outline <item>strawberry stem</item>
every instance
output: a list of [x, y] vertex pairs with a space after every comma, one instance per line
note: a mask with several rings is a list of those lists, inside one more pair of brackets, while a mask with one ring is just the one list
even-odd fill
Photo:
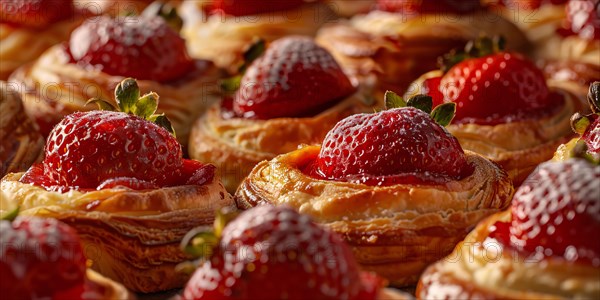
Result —
[[132, 108], [140, 97], [140, 91], [136, 80], [131, 78], [126, 78], [117, 85], [115, 89], [115, 99], [121, 111], [127, 113], [132, 113]]
[[407, 105], [409, 107], [413, 107], [421, 110], [429, 114], [432, 112], [433, 100], [431, 96], [419, 94], [412, 97], [408, 100]]
[[445, 103], [438, 106], [431, 112], [431, 117], [440, 125], [444, 127], [448, 126], [451, 122], [455, 115], [456, 111], [456, 103], [452, 102], [448, 102], [450, 103]]
[[13, 209], [9, 211], [3, 212], [4, 213], [0, 216], [0, 220], [4, 220], [12, 222], [12, 221], [16, 219], [16, 218], [19, 214], [20, 210], [20, 207], [18, 206]]
[[208, 226], [203, 226], [192, 229], [182, 240], [181, 247], [184, 252], [195, 258], [207, 259], [213, 255], [214, 249], [218, 244], [220, 238], [221, 238], [223, 230], [227, 224], [237, 217], [238, 212], [230, 208], [224, 208], [217, 211], [215, 219], [212, 227]]
[[586, 160], [591, 163], [596, 165], [600, 165], [600, 153], [592, 153], [588, 152], [588, 148], [586, 143], [582, 140], [579, 140], [575, 145], [571, 151], [570, 156], [574, 158], [581, 158]]
[[413, 107], [425, 112], [430, 115], [435, 122], [444, 127], [450, 124], [450, 123], [454, 117], [456, 110], [456, 104], [452, 102], [439, 105], [432, 110], [433, 106], [433, 100], [431, 96], [419, 94], [412, 97], [407, 101], [406, 101], [400, 96], [394, 92], [387, 90], [384, 96], [385, 100], [385, 109], [408, 107]]
[[592, 111], [593, 113], [600, 114], [600, 82], [596, 81], [591, 84], [589, 90], [587, 97], [589, 103]]
[[385, 109], [389, 109], [396, 108], [406, 107], [407, 105], [406, 101], [400, 96], [394, 92], [387, 90], [384, 96], [385, 104]]
[[468, 42], [463, 50], [453, 49], [448, 53], [438, 58], [438, 64], [441, 70], [445, 73], [455, 65], [465, 60], [473, 58], [477, 58], [503, 51], [506, 43], [504, 37], [500, 36], [495, 36], [492, 38], [483, 36], [475, 40], [472, 40]]
[[97, 98], [92, 98], [87, 101], [84, 106], [86, 106], [90, 104], [95, 104], [97, 105], [99, 110], [110, 111], [118, 111], [118, 109], [112, 104], [104, 100]]
[[157, 16], [163, 18], [167, 24], [177, 32], [181, 30], [183, 26], [183, 19], [179, 15], [176, 8], [170, 4], [162, 1], [155, 1], [147, 7], [141, 14], [144, 17], [150, 17]]
[[590, 119], [586, 116], [583, 115], [579, 113], [575, 113], [571, 118], [571, 127], [574, 132], [580, 134], [578, 135], [583, 135], [588, 127], [591, 123]]

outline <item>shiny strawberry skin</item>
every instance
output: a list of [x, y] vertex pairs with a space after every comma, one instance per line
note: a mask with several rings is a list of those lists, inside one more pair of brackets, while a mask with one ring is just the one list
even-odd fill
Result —
[[460, 179], [472, 172], [472, 167], [468, 164], [463, 150], [455, 137], [434, 121], [427, 113], [411, 107], [386, 110], [375, 114], [360, 114], [351, 116], [341, 121], [327, 134], [316, 162], [318, 172], [325, 178], [335, 180], [347, 180], [379, 185], [396, 184], [406, 180], [410, 183], [440, 183], [440, 180]]
[[186, 50], [185, 42], [161, 17], [128, 17], [117, 20], [105, 16], [88, 20], [72, 33], [68, 50], [73, 62], [85, 68], [98, 68], [105, 73], [116, 76], [131, 77], [141, 80], [153, 80], [161, 82], [173, 81], [182, 77], [194, 67], [194, 63], [189, 57]]
[[268, 119], [286, 117], [299, 117], [318, 112], [329, 105], [353, 93], [355, 88], [334, 59], [326, 50], [317, 45], [311, 38], [295, 36], [280, 39], [272, 43], [263, 55], [251, 64], [241, 81], [240, 88], [234, 97], [233, 110], [240, 116], [248, 118]]
[[560, 33], [566, 36], [573, 35], [577, 35], [583, 39], [592, 40], [600, 40], [600, 0], [571, 0], [566, 5], [566, 13], [567, 15], [566, 28], [559, 30]]
[[0, 3], [0, 22], [22, 27], [38, 28], [41, 29], [56, 22], [62, 21], [72, 17], [74, 13], [74, 8], [73, 1], [69, 0], [2, 0]]
[[571, 159], [564, 162], [548, 162], [541, 165], [524, 183], [515, 194], [511, 208], [512, 216], [512, 222], [510, 226], [510, 242], [518, 249], [547, 256], [562, 256], [568, 260], [575, 261], [580, 260], [590, 262], [600, 267], [600, 240], [594, 238], [600, 230], [600, 166], [594, 165], [582, 159]]
[[78, 112], [65, 117], [51, 132], [45, 148], [44, 173], [55, 185], [83, 188], [96, 188], [107, 180], [122, 177], [135, 178], [161, 186], [170, 184], [176, 173], [182, 166], [182, 152], [181, 147], [176, 138], [167, 131], [153, 123], [132, 115], [119, 112], [98, 111]]
[[312, 222], [310, 217], [298, 213], [289, 207], [259, 206], [243, 213], [225, 227], [220, 243], [214, 256], [197, 270], [188, 283], [182, 297], [187, 300], [200, 299], [374, 299], [379, 286], [376, 277], [362, 275], [347, 245], [336, 235]]
[[597, 114], [592, 116], [592, 123], [588, 127], [582, 136], [582, 140], [583, 139], [587, 146], [587, 151], [591, 153], [600, 153], [600, 118]]
[[[34, 299], [55, 298], [68, 290], [77, 290], [82, 291], [85, 282], [86, 262], [79, 239], [74, 230], [68, 226], [54, 219], [47, 219], [27, 217], [18, 217], [14, 222], [0, 221], [0, 273], [3, 277], [0, 281], [0, 289], [5, 299]], [[80, 292], [77, 296], [69, 299], [81, 299]]]
[[287, 0], [283, 1], [279, 0], [215, 0], [212, 2], [211, 13], [220, 13], [228, 15], [239, 16], [253, 15], [257, 14], [278, 12], [297, 8], [304, 4], [305, 0]]
[[489, 124], [509, 122], [515, 120], [531, 118], [553, 111], [562, 105], [564, 100], [559, 94], [549, 92], [543, 72], [530, 61], [520, 54], [502, 52], [478, 58], [465, 60], [452, 67], [443, 77], [440, 84], [440, 90], [444, 96], [444, 102], [456, 102], [457, 108], [454, 123], [470, 123]]
[[479, 0], [378, 0], [377, 5], [378, 9], [384, 11], [402, 13], [408, 15], [414, 14], [439, 13], [453, 13], [462, 14], [474, 12], [482, 7]]

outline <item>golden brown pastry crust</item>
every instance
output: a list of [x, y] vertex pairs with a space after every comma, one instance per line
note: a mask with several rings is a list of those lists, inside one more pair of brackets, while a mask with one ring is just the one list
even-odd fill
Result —
[[14, 72], [17, 68], [38, 58], [45, 51], [52, 46], [68, 40], [71, 32], [83, 21], [85, 16], [82, 12], [73, 17], [56, 23], [39, 30], [22, 27], [17, 27], [2, 23], [0, 23], [0, 80], [7, 80], [10, 74]]
[[[463, 149], [475, 152], [483, 155], [502, 166], [513, 180], [516, 185], [520, 184], [534, 169], [540, 163], [550, 159], [558, 146], [567, 141], [574, 135], [570, 125], [570, 118], [575, 112], [579, 111], [585, 98], [581, 99], [576, 95], [566, 90], [553, 86], [553, 82], [549, 81], [550, 88], [561, 93], [565, 96], [565, 105], [558, 111], [552, 115], [541, 118], [494, 125], [466, 124], [451, 124], [445, 128], [458, 139]], [[439, 76], [442, 71], [432, 71], [425, 74], [412, 85], [418, 87], [425, 78]], [[416, 88], [413, 92], [417, 94], [421, 92]]]
[[0, 183], [4, 196], [10, 201], [19, 205], [23, 215], [32, 215], [57, 218], [76, 229], [82, 241], [87, 258], [93, 261], [92, 268], [112, 279], [122, 283], [133, 292], [157, 292], [182, 287], [189, 276], [175, 272], [175, 265], [190, 258], [180, 250], [179, 245], [182, 238], [190, 230], [198, 226], [212, 224], [216, 210], [222, 207], [233, 207], [235, 202], [216, 178], [212, 183], [199, 186], [189, 185], [139, 191], [127, 189], [110, 189], [86, 192], [72, 191], [65, 193], [50, 192], [40, 187], [18, 182], [24, 173], [12, 173], [5, 176]]
[[[62, 45], [57, 45], [45, 52], [38, 60], [19, 69], [11, 76], [11, 80], [18, 83], [26, 110], [40, 125], [43, 133], [48, 134], [53, 125], [57, 123], [65, 116], [74, 112], [98, 109], [94, 105], [84, 106], [90, 98], [101, 98], [114, 103], [114, 87], [125, 78], [121, 76], [114, 76], [95, 70], [87, 70], [69, 62]], [[183, 146], [187, 145], [190, 127], [192, 123], [206, 108], [210, 104], [218, 99], [215, 94], [219, 89], [218, 80], [223, 73], [208, 61], [196, 61], [197, 69], [178, 81], [170, 83], [163, 83], [147, 80], [136, 80], [142, 92], [154, 91], [160, 95], [158, 113], [164, 112], [173, 124], [178, 139]]]
[[372, 110], [362, 92], [358, 92], [314, 117], [298, 118], [279, 118], [268, 120], [254, 120], [239, 118], [223, 119], [220, 104], [213, 105], [194, 125], [192, 129], [189, 144], [189, 154], [191, 158], [201, 161], [209, 162], [217, 166], [223, 182], [228, 191], [234, 192], [241, 182], [258, 162], [271, 159], [277, 155], [297, 149], [299, 145], [320, 143], [327, 133], [337, 122], [346, 117], [353, 114]]
[[350, 17], [354, 16], [358, 14], [365, 13], [369, 12], [374, 5], [375, 7], [376, 1], [374, 0], [331, 0], [327, 1], [330, 6], [332, 6], [332, 10], [342, 17]]
[[377, 187], [351, 183], [313, 179], [300, 171], [316, 158], [320, 150], [320, 146], [308, 146], [258, 164], [244, 181], [236, 193], [235, 200], [239, 208], [244, 209], [263, 204], [289, 205], [313, 217], [315, 221], [327, 226], [342, 236], [351, 247], [357, 260], [364, 269], [376, 272], [389, 280], [392, 285], [400, 286], [414, 284], [426, 266], [450, 253], [454, 247], [478, 221], [489, 215], [507, 207], [513, 194], [513, 187], [506, 173], [491, 161], [471, 152], [466, 152], [468, 162], [476, 167], [474, 173], [465, 179], [441, 185], [422, 186], [416, 185], [397, 185]]
[[243, 51], [257, 38], [261, 38], [268, 42], [290, 35], [301, 35], [314, 36], [320, 26], [336, 18], [335, 14], [328, 5], [322, 2], [307, 3], [297, 9], [288, 11], [236, 17], [232, 16], [210, 15], [205, 15], [201, 7], [211, 0], [185, 1], [180, 9], [184, 23], [182, 34], [187, 42], [190, 55], [198, 58], [211, 60], [218, 66], [235, 73], [243, 61]]
[[14, 89], [14, 85], [0, 80], [0, 177], [10, 172], [18, 172], [27, 170], [32, 164], [40, 159], [43, 153], [44, 144], [44, 140], [40, 134], [38, 128], [33, 121], [31, 121], [25, 112], [19, 95]]
[[507, 248], [495, 240], [486, 240], [489, 235], [489, 229], [496, 221], [511, 222], [510, 210], [493, 215], [482, 222], [457, 246], [451, 255], [429, 267], [422, 276], [417, 288], [417, 299], [470, 299], [474, 298], [489, 299], [598, 299], [600, 295], [600, 279], [598, 275], [599, 269], [591, 266], [569, 262], [561, 258], [549, 258], [538, 261], [530, 259], [515, 251]]
[[364, 83], [376, 84], [375, 88], [380, 94], [390, 89], [402, 94], [412, 81], [424, 73], [437, 68], [437, 58], [454, 48], [462, 47], [470, 40], [476, 39], [483, 33], [490, 35], [501, 34], [508, 39], [507, 45], [512, 49], [526, 49], [527, 41], [524, 35], [515, 25], [491, 12], [481, 12], [465, 16], [429, 14], [411, 18], [397, 14], [378, 11], [373, 11], [366, 15], [359, 15], [344, 23], [343, 22], [322, 28], [317, 35], [316, 41], [329, 50], [344, 69]]

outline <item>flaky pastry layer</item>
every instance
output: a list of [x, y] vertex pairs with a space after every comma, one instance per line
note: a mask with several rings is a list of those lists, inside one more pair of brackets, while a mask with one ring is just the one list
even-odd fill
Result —
[[[45, 52], [38, 60], [19, 69], [11, 77], [11, 81], [17, 82], [27, 112], [36, 119], [43, 132], [47, 134], [54, 124], [58, 123], [64, 116], [79, 111], [98, 109], [94, 105], [84, 106], [90, 98], [100, 98], [111, 102], [116, 105], [114, 101], [114, 87], [125, 78], [111, 75], [100, 71], [85, 69], [69, 62], [62, 45], [57, 45]], [[213, 64], [207, 61], [196, 61], [196, 69], [185, 77], [177, 81], [169, 83], [163, 83], [147, 80], [136, 80], [142, 93], [154, 91], [160, 96], [157, 113], [165, 113], [173, 124], [178, 139], [183, 146], [187, 145], [190, 127], [192, 123], [210, 104], [218, 99], [215, 95], [219, 89], [218, 80], [222, 74]]]
[[222, 112], [220, 104], [215, 104], [194, 125], [192, 129], [189, 144], [189, 153], [190, 157], [197, 160], [211, 163], [217, 166], [223, 182], [228, 191], [234, 192], [241, 182], [258, 162], [271, 159], [277, 155], [295, 150], [302, 144], [313, 144], [320, 143], [330, 129], [334, 127], [337, 122], [350, 115], [358, 113], [373, 111], [362, 92], [358, 92], [353, 95], [315, 116], [302, 118], [279, 118], [267, 120], [257, 120], [238, 118], [226, 119], [222, 117]]
[[25, 113], [21, 99], [17, 92], [13, 90], [13, 86], [0, 80], [0, 177], [10, 172], [18, 172], [27, 170], [32, 164], [40, 159], [43, 153], [44, 144], [44, 140], [40, 134], [38, 128], [35, 124]]
[[535, 260], [506, 247], [494, 239], [489, 239], [489, 229], [496, 221], [511, 222], [510, 210], [493, 215], [479, 224], [454, 250], [452, 254], [428, 268], [421, 278], [417, 290], [417, 297], [421, 299], [471, 299], [475, 298], [490, 299], [598, 299], [600, 295], [600, 269], [592, 266], [570, 262], [558, 257]]
[[[458, 139], [463, 149], [482, 154], [503, 167], [516, 184], [520, 184], [533, 170], [539, 164], [550, 159], [558, 146], [571, 138], [573, 134], [570, 124], [570, 117], [581, 108], [582, 100], [572, 93], [557, 87], [552, 86], [552, 82], [549, 82], [551, 90], [560, 92], [565, 98], [564, 105], [554, 114], [540, 118], [493, 125], [469, 124], [452, 124], [446, 127], [449, 132]], [[423, 75], [413, 84], [416, 88], [414, 94], [421, 93], [418, 89], [425, 78], [433, 77], [441, 75], [441, 71], [432, 71]]]
[[187, 1], [182, 4], [181, 12], [185, 21], [182, 33], [188, 44], [188, 52], [194, 57], [214, 61], [216, 65], [236, 73], [243, 60], [243, 52], [256, 38], [261, 38], [268, 42], [290, 35], [303, 35], [314, 36], [320, 26], [336, 18], [335, 14], [328, 5], [322, 2], [305, 4], [300, 8], [292, 10], [237, 17], [233, 16], [207, 15], [203, 12], [202, 6], [212, 1], [203, 0], [199, 1]]
[[528, 43], [526, 37], [514, 24], [491, 12], [481, 12], [461, 16], [450, 14], [426, 14], [419, 16], [409, 16], [379, 11], [374, 11], [364, 15], [358, 15], [346, 23], [342, 22], [322, 28], [317, 35], [317, 42], [329, 50], [346, 71], [362, 81], [370, 81], [376, 78], [377, 91], [393, 90], [399, 93], [404, 92], [412, 81], [424, 73], [437, 68], [437, 58], [454, 48], [463, 46], [470, 40], [478, 38], [481, 34], [494, 35], [501, 35], [507, 38], [507, 46], [516, 50], [526, 49]]
[[124, 285], [130, 290], [138, 292], [157, 292], [182, 287], [189, 277], [175, 271], [175, 265], [190, 258], [179, 249], [180, 241], [188, 231], [198, 226], [212, 224], [216, 210], [222, 207], [234, 207], [233, 200], [219, 181], [200, 186], [190, 185], [139, 191], [127, 189], [109, 189], [97, 191], [82, 192], [73, 190], [65, 193], [50, 192], [40, 187], [18, 182], [24, 173], [12, 173], [5, 176], [0, 183], [5, 200], [18, 205], [22, 214], [56, 218], [74, 227], [78, 232], [83, 243], [87, 258], [93, 261], [92, 267], [100, 273]]
[[87, 300], [95, 299], [102, 300], [132, 300], [136, 298], [124, 287], [120, 284], [113, 281], [90, 269], [88, 269], [86, 273], [87, 278], [89, 282], [93, 285], [94, 289], [90, 292], [86, 293], [83, 298]]
[[39, 30], [13, 26], [6, 24], [0, 23], [0, 62], [0, 80], [4, 80], [8, 79], [9, 75], [21, 66], [36, 59], [50, 47], [57, 44], [68, 40], [70, 33], [84, 20], [83, 16], [77, 16], [56, 23]]
[[259, 163], [246, 178], [236, 193], [235, 199], [239, 208], [244, 209], [263, 204], [290, 205], [302, 213], [311, 215], [317, 222], [325, 225], [341, 235], [352, 248], [357, 261], [367, 270], [375, 271], [397, 286], [414, 284], [427, 265], [447, 255], [478, 221], [508, 206], [513, 193], [513, 187], [506, 173], [491, 161], [471, 152], [467, 152], [467, 161], [476, 168], [472, 175], [462, 180], [440, 185], [409, 185], [405, 184], [377, 187], [360, 184], [315, 179], [303, 173], [302, 169], [315, 160], [320, 150], [320, 146], [308, 146], [298, 150], [278, 156], [272, 160]]

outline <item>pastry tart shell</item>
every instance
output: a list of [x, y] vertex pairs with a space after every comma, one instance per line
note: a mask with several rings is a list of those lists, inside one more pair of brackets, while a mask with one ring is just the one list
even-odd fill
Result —
[[191, 185], [168, 187], [152, 190], [109, 189], [97, 191], [81, 192], [73, 190], [65, 193], [50, 192], [40, 187], [18, 182], [24, 173], [11, 173], [4, 177], [0, 184], [5, 198], [20, 207], [20, 214], [57, 218], [76, 229], [82, 241], [86, 257], [93, 262], [92, 268], [102, 274], [122, 284], [130, 290], [144, 293], [161, 291], [183, 287], [189, 276], [175, 272], [175, 265], [189, 259], [180, 249], [180, 241], [188, 231], [198, 226], [212, 224], [216, 210], [222, 207], [234, 207], [234, 202], [219, 181], [215, 180], [211, 183], [199, 186]]
[[[22, 67], [13, 74], [10, 80], [18, 83], [27, 113], [33, 117], [40, 126], [44, 134], [48, 134], [52, 128], [56, 124], [65, 116], [77, 111], [84, 111], [96, 109], [94, 105], [84, 106], [90, 98], [100, 98], [111, 102], [116, 105], [114, 101], [114, 87], [123, 80], [123, 76], [113, 76], [97, 70], [88, 70], [69, 62], [62, 45], [57, 45], [49, 49], [35, 62]], [[164, 83], [148, 80], [136, 80], [142, 93], [153, 91], [160, 95], [157, 113], [165, 113], [172, 123], [181, 144], [185, 147], [187, 143], [191, 124], [213, 102], [217, 101], [216, 93], [219, 89], [218, 81], [223, 73], [211, 63], [207, 61], [196, 61], [196, 68], [182, 79], [172, 82]]]
[[483, 218], [507, 207], [513, 194], [513, 186], [506, 173], [491, 161], [471, 152], [466, 152], [468, 162], [475, 167], [474, 173], [467, 178], [441, 185], [410, 185], [404, 184], [379, 187], [352, 183], [314, 179], [301, 171], [318, 156], [320, 146], [308, 146], [280, 156], [272, 160], [259, 163], [244, 181], [236, 193], [235, 199], [240, 210], [263, 204], [289, 205], [301, 212], [312, 216], [316, 222], [323, 224], [339, 234], [350, 245], [357, 260], [364, 269], [375, 272], [389, 280], [392, 285], [403, 286], [415, 284], [426, 266], [450, 253], [456, 244], [463, 239], [472, 227]]
[[528, 258], [514, 250], [505, 247], [494, 239], [488, 239], [490, 227], [497, 221], [510, 222], [511, 218], [510, 211], [505, 211], [494, 215], [481, 222], [454, 250], [449, 256], [429, 267], [424, 273], [418, 285], [416, 294], [418, 299], [470, 299], [474, 298], [489, 299], [596, 299], [600, 297], [600, 280], [598, 276], [600, 269], [596, 267], [570, 262], [558, 257], [544, 258], [540, 261]]
[[373, 110], [365, 97], [360, 91], [355, 94], [343, 100], [332, 107], [312, 117], [296, 118], [279, 118], [267, 120], [258, 120], [239, 118], [223, 118], [220, 104], [213, 105], [206, 114], [197, 120], [192, 129], [189, 144], [189, 154], [191, 158], [201, 161], [212, 163], [217, 167], [224, 185], [229, 192], [234, 192], [242, 181], [250, 172], [255, 165], [261, 161], [271, 159], [277, 155], [295, 150], [299, 145], [320, 143], [328, 132], [337, 122], [350, 115]]
[[95, 292], [91, 295], [84, 296], [84, 299], [88, 299], [117, 300], [132, 300], [136, 298], [125, 288], [121, 285], [113, 281], [90, 269], [88, 269], [86, 274], [88, 281], [92, 283], [100, 292], [99, 294]]

